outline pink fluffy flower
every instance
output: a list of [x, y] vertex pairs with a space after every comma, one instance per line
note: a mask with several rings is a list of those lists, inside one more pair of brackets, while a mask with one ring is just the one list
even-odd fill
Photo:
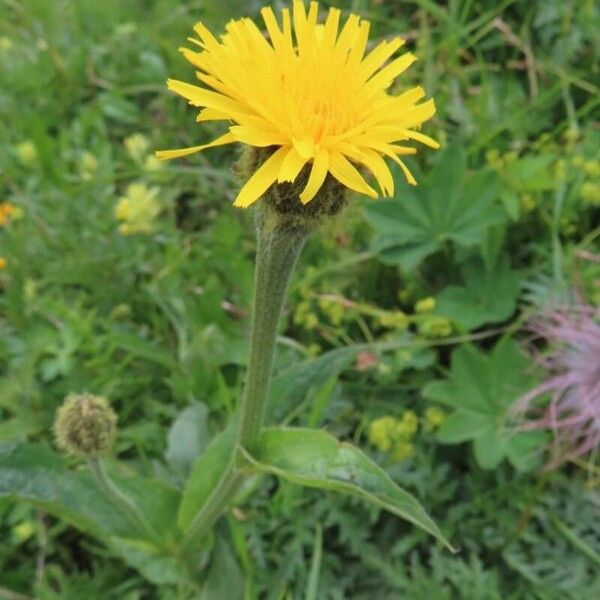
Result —
[[557, 309], [545, 313], [531, 321], [531, 329], [537, 337], [545, 339], [549, 347], [547, 353], [536, 355], [536, 361], [548, 372], [548, 378], [520, 399], [515, 406], [515, 412], [526, 419], [517, 429], [522, 430], [550, 429], [555, 436], [550, 449], [551, 457], [545, 469], [555, 468], [566, 461], [589, 452], [600, 446], [600, 310], [584, 304], [572, 307]]

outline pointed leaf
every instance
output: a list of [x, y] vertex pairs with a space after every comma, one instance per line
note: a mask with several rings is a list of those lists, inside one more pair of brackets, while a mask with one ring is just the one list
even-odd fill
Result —
[[349, 493], [370, 501], [422, 528], [444, 543], [448, 548], [452, 549], [432, 520], [413, 496], [395, 484], [385, 472], [357, 448], [347, 443], [343, 443], [324, 431], [307, 429], [277, 428], [267, 428], [262, 432], [255, 456], [248, 458], [259, 471], [273, 474], [305, 486], [332, 490]]
[[177, 521], [180, 528], [185, 531], [202, 505], [210, 495], [227, 467], [232, 456], [236, 432], [235, 422], [232, 421], [224, 431], [214, 437], [207, 449], [198, 458], [186, 483], [178, 514]]

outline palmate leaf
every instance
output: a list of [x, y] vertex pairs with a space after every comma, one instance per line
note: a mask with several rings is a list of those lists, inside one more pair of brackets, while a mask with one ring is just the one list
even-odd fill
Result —
[[443, 423], [439, 431], [438, 438], [442, 443], [453, 444], [472, 441], [477, 462], [484, 469], [494, 469], [505, 457], [518, 470], [529, 470], [537, 464], [545, 437], [544, 432], [516, 432], [510, 429], [507, 422], [509, 410], [518, 397], [533, 387], [535, 381], [528, 370], [529, 362], [515, 341], [507, 337], [500, 340], [488, 356], [471, 345], [463, 345], [453, 353], [450, 372], [446, 380], [434, 382], [425, 387], [423, 395], [429, 399], [441, 402], [453, 408], [454, 412]]
[[499, 195], [499, 181], [495, 172], [482, 170], [467, 179], [464, 154], [457, 148], [449, 148], [444, 152], [429, 179], [409, 192], [401, 182], [398, 174], [397, 189], [402, 190], [394, 200], [372, 203], [365, 208], [365, 218], [376, 231], [371, 247], [384, 263], [398, 265], [407, 270], [412, 269], [428, 256], [442, 249], [445, 243], [452, 242], [467, 247], [481, 244], [487, 229], [491, 226], [502, 222], [505, 218], [504, 211], [494, 203]]
[[275, 427], [263, 429], [256, 453], [248, 460], [261, 472], [273, 474], [300, 485], [349, 493], [367, 500], [420, 527], [434, 536], [452, 550], [452, 548], [433, 521], [414, 497], [394, 483], [388, 475], [361, 451], [350, 444], [339, 442], [335, 437], [321, 430], [294, 428]]
[[435, 312], [451, 319], [466, 330], [471, 330], [487, 323], [499, 323], [510, 317], [516, 308], [517, 301], [520, 291], [520, 284], [521, 278], [519, 272], [511, 270], [507, 260], [500, 260], [490, 268], [486, 268], [481, 260], [477, 258], [466, 263], [461, 270], [464, 282], [462, 286], [450, 285], [443, 289], [436, 298], [437, 306]]

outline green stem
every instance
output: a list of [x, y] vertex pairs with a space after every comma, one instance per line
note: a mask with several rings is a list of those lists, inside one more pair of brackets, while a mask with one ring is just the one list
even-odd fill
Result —
[[306, 229], [289, 227], [274, 227], [269, 223], [268, 214], [258, 214], [257, 225], [257, 249], [255, 279], [255, 291], [252, 314], [251, 339], [245, 386], [243, 395], [237, 441], [238, 445], [251, 452], [255, 447], [262, 425], [271, 379], [278, 326], [292, 271], [308, 234]]
[[257, 247], [254, 295], [251, 322], [251, 336], [246, 378], [240, 411], [236, 442], [232, 456], [219, 482], [190, 524], [180, 548], [181, 555], [191, 552], [200, 537], [206, 534], [229, 504], [245, 478], [243, 469], [246, 464], [243, 450], [251, 452], [256, 448], [262, 426], [271, 380], [278, 326], [292, 272], [309, 232], [308, 228], [283, 222], [266, 209], [262, 209], [257, 215]]
[[108, 498], [112, 500], [114, 504], [123, 510], [132, 523], [136, 525], [142, 535], [148, 538], [158, 545], [162, 545], [159, 537], [147, 520], [137, 505], [117, 487], [108, 474], [103, 462], [98, 458], [88, 458], [87, 463], [97, 483]]

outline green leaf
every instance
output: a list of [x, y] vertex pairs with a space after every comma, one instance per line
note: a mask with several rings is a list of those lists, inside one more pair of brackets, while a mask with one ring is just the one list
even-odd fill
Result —
[[165, 555], [149, 544], [139, 540], [127, 540], [112, 538], [109, 545], [121, 556], [126, 563], [137, 570], [149, 581], [157, 585], [176, 585], [191, 578], [184, 565], [171, 556]]
[[[110, 536], [132, 539], [140, 539], [140, 532], [100, 489], [87, 469], [78, 471], [68, 470], [66, 461], [47, 447], [30, 444], [9, 444], [0, 446], [0, 496], [14, 497], [38, 507], [101, 539]], [[117, 486], [135, 502], [167, 543], [172, 542], [176, 532], [174, 514], [179, 503], [178, 492], [157, 481], [140, 477], [124, 477], [110, 473]]]
[[349, 493], [365, 499], [422, 528], [444, 543], [448, 548], [452, 549], [435, 524], [413, 496], [395, 484], [385, 472], [357, 448], [347, 443], [343, 443], [324, 431], [308, 429], [276, 428], [266, 428], [261, 435], [255, 456], [248, 458], [259, 471], [276, 475], [300, 485]]
[[506, 457], [516, 469], [529, 470], [537, 464], [544, 437], [536, 433], [511, 431], [507, 424], [509, 409], [519, 397], [534, 386], [535, 381], [531, 374], [529, 361], [515, 341], [506, 337], [497, 343], [491, 353], [486, 354], [471, 345], [464, 345], [453, 353], [450, 372], [446, 380], [429, 383], [422, 392], [424, 396], [454, 408], [454, 412], [444, 421], [438, 433], [438, 438], [442, 443], [453, 444], [472, 441], [477, 462], [484, 469], [493, 469]]
[[220, 535], [215, 538], [215, 543], [210, 563], [202, 589], [199, 600], [242, 600], [244, 593], [244, 583], [242, 573], [229, 544]]
[[200, 456], [196, 462], [187, 481], [183, 494], [178, 514], [177, 521], [180, 528], [185, 531], [202, 505], [210, 495], [227, 467], [232, 456], [235, 442], [236, 430], [235, 421], [232, 421], [224, 431], [214, 437], [207, 449]]
[[210, 441], [210, 434], [207, 421], [208, 411], [205, 405], [199, 402], [195, 402], [190, 406], [184, 409], [175, 420], [170, 429], [167, 438], [167, 448], [165, 456], [170, 465], [179, 471], [188, 474], [195, 461]]
[[536, 192], [549, 190], [553, 190], [556, 184], [554, 175], [550, 167], [555, 159], [554, 154], [534, 154], [528, 155], [506, 165], [504, 175], [512, 188], [522, 192]]
[[339, 374], [356, 356], [361, 350], [350, 346], [330, 351], [314, 359], [296, 364], [283, 370], [274, 377], [271, 386], [267, 408], [266, 423], [278, 423], [282, 421], [304, 400], [311, 389], [323, 386], [330, 380]]
[[[465, 247], [481, 244], [489, 227], [504, 221], [504, 213], [495, 203], [500, 191], [498, 176], [493, 172], [483, 170], [466, 179], [464, 154], [457, 148], [449, 148], [441, 156], [429, 179], [410, 193], [398, 181], [398, 189], [403, 189], [394, 200], [370, 204], [365, 209], [365, 218], [376, 231], [371, 248], [386, 264], [396, 264], [407, 270], [413, 269], [426, 257], [442, 249], [445, 243], [450, 241]], [[399, 180], [401, 175], [396, 172], [396, 176]]]
[[462, 269], [464, 286], [451, 285], [446, 287], [436, 298], [437, 306], [435, 313], [449, 318], [469, 331], [487, 323], [496, 323], [504, 321], [510, 317], [515, 311], [520, 290], [520, 276], [518, 272], [511, 270], [506, 259], [501, 260], [491, 269], [486, 269], [480, 259], [470, 260]]

